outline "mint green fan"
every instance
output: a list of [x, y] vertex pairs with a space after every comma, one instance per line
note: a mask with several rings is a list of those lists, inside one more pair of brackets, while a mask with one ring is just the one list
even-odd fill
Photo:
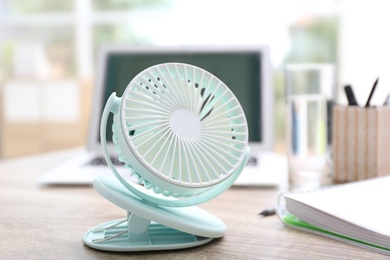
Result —
[[[93, 248], [109, 251], [141, 251], [179, 249], [201, 245], [223, 235], [227, 227], [220, 219], [195, 206], [216, 197], [230, 187], [238, 177], [247, 162], [249, 153], [247, 124], [244, 112], [238, 100], [226, 85], [212, 74], [202, 69], [191, 65], [179, 63], [166, 63], [150, 67], [137, 75], [128, 85], [122, 97], [118, 98], [115, 93], [110, 96], [103, 112], [101, 126], [101, 138], [104, 155], [116, 178], [98, 177], [94, 182], [94, 187], [102, 196], [127, 211], [127, 217], [121, 220], [116, 220], [104, 223], [88, 231], [84, 237], [84, 243]], [[110, 158], [106, 142], [106, 125], [111, 112], [114, 118], [113, 128], [113, 139], [118, 157], [128, 169], [128, 175], [135, 177], [138, 183], [130, 181], [116, 170]]]

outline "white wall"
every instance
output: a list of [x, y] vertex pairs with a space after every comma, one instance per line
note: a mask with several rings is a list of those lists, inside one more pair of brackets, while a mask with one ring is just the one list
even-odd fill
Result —
[[[354, 89], [356, 97], [359, 103], [363, 105], [365, 104], [372, 86], [375, 80], [380, 77], [376, 91], [373, 97], [373, 104], [382, 104], [387, 96], [390, 92], [390, 33], [389, 29], [390, 21], [390, 2], [385, 0], [343, 0], [341, 6], [340, 48], [340, 69], [339, 80], [340, 84], [351, 84]], [[345, 94], [340, 92], [341, 102], [346, 103]]]

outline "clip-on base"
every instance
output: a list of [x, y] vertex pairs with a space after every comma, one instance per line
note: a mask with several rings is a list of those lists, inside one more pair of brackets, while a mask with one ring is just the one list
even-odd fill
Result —
[[108, 251], [142, 251], [179, 249], [193, 247], [205, 244], [211, 241], [215, 238], [222, 237], [226, 230], [226, 226], [220, 219], [209, 213], [195, 206], [185, 207], [171, 207], [159, 206], [147, 203], [130, 192], [114, 178], [105, 177], [101, 177], [94, 180], [94, 187], [96, 191], [108, 200], [127, 211], [127, 218], [119, 220], [110, 221], [99, 225], [89, 230], [84, 236], [84, 243], [89, 246], [96, 249]]

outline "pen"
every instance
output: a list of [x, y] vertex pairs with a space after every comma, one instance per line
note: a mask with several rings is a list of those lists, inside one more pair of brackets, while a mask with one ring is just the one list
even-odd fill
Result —
[[269, 216], [274, 215], [276, 214], [276, 210], [274, 209], [266, 209], [262, 211], [258, 214], [260, 215], [264, 217], [265, 217]]
[[383, 105], [383, 106], [387, 106], [390, 105], [390, 94], [389, 94], [386, 99]]
[[355, 97], [352, 87], [350, 85], [346, 85], [344, 88], [344, 90], [346, 94], [348, 101], [349, 106], [357, 106], [358, 104]]
[[375, 81], [370, 93], [367, 101], [365, 107], [369, 107], [370, 106], [370, 102], [372, 98], [374, 92], [376, 88], [379, 78], [379, 76], [376, 81]]

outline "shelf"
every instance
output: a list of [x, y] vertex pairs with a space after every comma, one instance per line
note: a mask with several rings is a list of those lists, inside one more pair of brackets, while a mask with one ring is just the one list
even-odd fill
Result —
[[25, 15], [13, 16], [6, 16], [0, 17], [0, 22], [3, 28], [7, 26], [43, 26], [41, 25], [48, 26], [69, 25], [73, 25], [77, 22], [75, 14], [63, 13], [51, 13], [49, 14], [30, 15], [26, 16]]
[[[107, 24], [115, 24], [127, 22], [133, 20], [137, 17], [145, 17], [146, 14], [142, 11], [115, 11], [111, 12], [97, 12], [83, 15], [78, 17], [75, 13], [52, 13], [33, 15], [4, 16], [0, 17], [0, 23], [4, 29], [5, 27], [24, 26], [29, 27], [38, 26], [48, 26], [71, 25], [78, 25], [80, 22], [92, 25]], [[162, 14], [159, 11], [153, 16]]]

